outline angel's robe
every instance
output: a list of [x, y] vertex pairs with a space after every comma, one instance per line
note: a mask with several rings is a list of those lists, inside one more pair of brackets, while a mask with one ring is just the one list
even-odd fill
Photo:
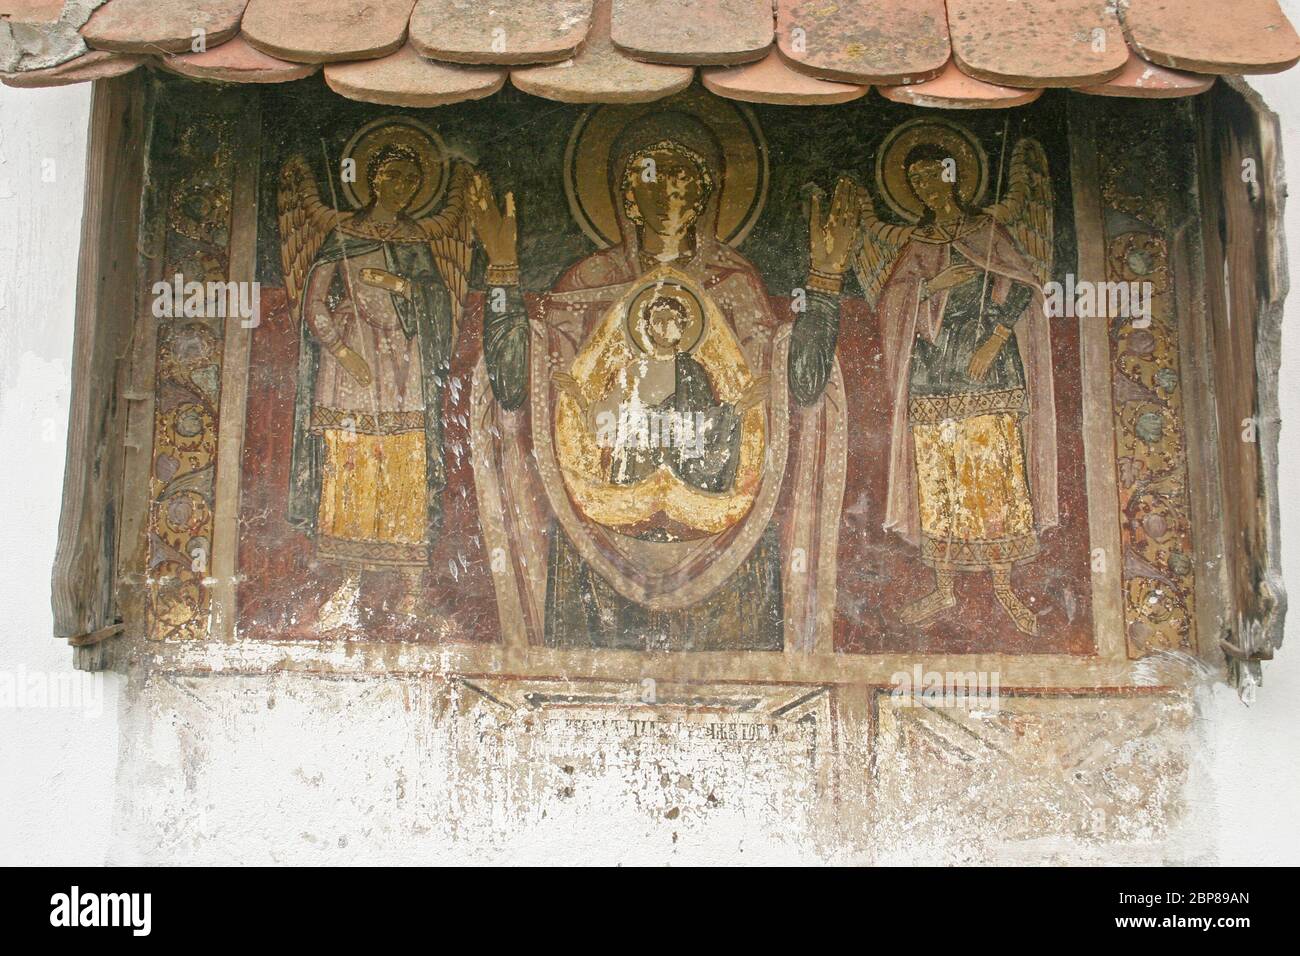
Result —
[[[1058, 524], [1055, 406], [1049, 329], [1041, 290], [1032, 265], [1003, 227], [985, 216], [966, 223], [955, 236], [946, 236], [936, 227], [914, 227], [898, 256], [881, 293], [877, 308], [883, 343], [885, 371], [891, 398], [891, 432], [889, 474], [884, 526], [914, 545], [924, 546], [915, 426], [944, 426], [984, 415], [1005, 415], [1015, 419], [1015, 436], [1008, 435], [1010, 452], [1023, 457], [1023, 481], [1032, 509], [1032, 532], [1038, 532]], [[1014, 330], [983, 380], [974, 380], [967, 371], [971, 358], [997, 324]], [[956, 287], [921, 299], [922, 285], [953, 263], [974, 264], [979, 275]], [[973, 436], [983, 443], [990, 436]]]
[[[1011, 335], [1032, 298], [1033, 286], [1013, 279], [1003, 301], [998, 301], [1006, 282], [986, 282], [982, 271], [950, 290], [941, 321], [933, 337], [919, 335], [914, 343], [909, 372], [909, 394], [912, 398], [929, 397], [940, 399], [958, 395], [983, 395], [1020, 390], [1025, 386], [1024, 366], [1017, 348], [1001, 348], [982, 379], [970, 375], [969, 366], [980, 346], [1001, 326]], [[978, 269], [983, 263], [970, 263], [955, 250], [951, 255], [952, 264], [968, 264]]]
[[[445, 480], [441, 414], [441, 394], [447, 380], [453, 325], [452, 299], [437, 268], [426, 236], [413, 224], [382, 242], [346, 223], [327, 236], [308, 273], [304, 286], [289, 498], [289, 521], [318, 538], [335, 538], [332, 558], [363, 566], [423, 565], [440, 528]], [[359, 275], [364, 267], [382, 269], [410, 281], [411, 298], [366, 285]], [[343, 345], [357, 353], [371, 369], [372, 382], [362, 385], [335, 357]], [[356, 484], [344, 486], [344, 472]], [[337, 509], [329, 498], [340, 498]]]

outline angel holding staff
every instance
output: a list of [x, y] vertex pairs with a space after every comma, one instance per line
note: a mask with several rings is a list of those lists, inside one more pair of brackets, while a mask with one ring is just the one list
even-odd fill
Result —
[[439, 535], [446, 475], [443, 442], [443, 399], [473, 256], [472, 204], [476, 193], [490, 188], [483, 177], [462, 162], [452, 162], [437, 134], [410, 117], [384, 117], [359, 129], [343, 152], [356, 174], [338, 183], [354, 211], [341, 211], [321, 200], [315, 177], [303, 157], [292, 157], [281, 170], [278, 199], [283, 275], [300, 342], [289, 497], [289, 520], [314, 538], [317, 559], [346, 568], [350, 575], [325, 607], [356, 594], [360, 572], [393, 569], [405, 578], [400, 611], [413, 616], [419, 611], [422, 576]]
[[956, 604], [957, 573], [989, 573], [996, 599], [1021, 633], [1037, 634], [1037, 616], [1012, 589], [1011, 568], [1036, 559], [1042, 531], [1058, 524], [1055, 414], [1050, 340], [1041, 287], [1051, 278], [1053, 246], [1052, 195], [1046, 158], [1038, 142], [1022, 138], [1012, 152], [1007, 191], [998, 203], [981, 209], [973, 205], [984, 189], [987, 163], [979, 143], [965, 130], [942, 121], [917, 120], [903, 125], [888, 136], [879, 153], [876, 181], [883, 201], [909, 225], [894, 225], [878, 219], [871, 196], [863, 196], [860, 242], [854, 264], [864, 291], [880, 322], [891, 407], [889, 474], [884, 526], [918, 549], [922, 562], [934, 570], [933, 588], [902, 608], [903, 624], [925, 625]]

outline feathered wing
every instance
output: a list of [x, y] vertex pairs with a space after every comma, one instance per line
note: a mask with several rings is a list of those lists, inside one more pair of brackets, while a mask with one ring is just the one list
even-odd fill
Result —
[[1047, 157], [1042, 146], [1037, 140], [1026, 138], [1018, 141], [1012, 152], [1008, 185], [1003, 200], [987, 208], [987, 212], [1006, 228], [1019, 249], [1031, 262], [1040, 285], [1046, 285], [1052, 278], [1054, 250], [1054, 200]]
[[911, 237], [914, 227], [893, 225], [878, 218], [875, 212], [874, 202], [869, 192], [863, 187], [860, 196], [861, 217], [859, 224], [858, 238], [853, 256], [853, 267], [867, 302], [874, 309], [878, 302], [880, 294], [901, 252]]
[[471, 218], [469, 214], [469, 189], [473, 173], [472, 167], [463, 162], [456, 162], [453, 167], [446, 202], [437, 213], [420, 220], [420, 225], [427, 236], [436, 265], [450, 293], [453, 316], [453, 341], [469, 291], [474, 247]]
[[294, 323], [301, 320], [301, 302], [311, 265], [328, 235], [343, 222], [350, 218], [351, 213], [340, 213], [320, 200], [317, 184], [311, 169], [300, 155], [289, 159], [281, 170], [277, 201], [277, 211], [281, 242], [281, 257], [282, 273]]

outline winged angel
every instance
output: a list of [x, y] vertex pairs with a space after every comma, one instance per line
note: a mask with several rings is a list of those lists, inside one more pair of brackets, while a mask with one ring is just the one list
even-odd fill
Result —
[[[357, 176], [344, 190], [356, 209], [342, 212], [322, 202], [312, 170], [300, 156], [290, 159], [281, 170], [278, 200], [283, 275], [293, 319], [301, 330], [288, 519], [314, 537], [319, 558], [350, 571], [336, 599], [343, 600], [345, 588], [355, 595], [361, 570], [396, 569], [407, 579], [402, 610], [414, 614], [421, 580], [440, 527], [445, 482], [442, 401], [473, 256], [472, 204], [476, 195], [491, 186], [465, 163], [445, 161], [436, 136], [393, 122], [358, 134], [349, 148]], [[446, 200], [436, 215], [428, 212], [443, 194]]]
[[855, 268], [869, 302], [877, 312], [892, 403], [889, 475], [884, 527], [919, 549], [922, 562], [934, 570], [933, 590], [903, 607], [901, 622], [922, 626], [956, 604], [955, 581], [958, 573], [989, 572], [996, 599], [1021, 633], [1037, 634], [1037, 616], [1012, 590], [1011, 569], [1038, 556], [1041, 531], [1057, 525], [1057, 458], [1050, 340], [1042, 289], [1052, 276], [1053, 200], [1046, 155], [1038, 141], [1021, 138], [1012, 151], [1006, 194], [983, 210], [973, 205], [984, 181], [983, 153], [967, 132], [928, 122], [892, 136], [883, 148], [876, 183], [889, 207], [911, 222], [898, 226], [877, 218], [871, 196], [865, 196]]

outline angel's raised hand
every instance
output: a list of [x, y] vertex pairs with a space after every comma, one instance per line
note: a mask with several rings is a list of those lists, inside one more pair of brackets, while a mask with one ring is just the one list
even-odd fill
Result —
[[951, 289], [980, 275], [982, 271], [975, 266], [968, 263], [953, 263], [944, 269], [934, 277], [925, 282], [922, 298], [925, 299], [937, 293]]
[[831, 199], [829, 214], [823, 216], [821, 195], [813, 195], [810, 228], [810, 247], [812, 268], [819, 272], [837, 275], [843, 273], [856, 240], [861, 204], [859, 191], [849, 179], [842, 177], [837, 183]]
[[360, 354], [348, 347], [342, 346], [336, 354], [336, 358], [345, 370], [362, 386], [369, 386], [373, 380], [372, 372], [368, 364]]
[[477, 172], [471, 182], [469, 199], [475, 235], [483, 246], [490, 263], [497, 266], [511, 266], [517, 264], [517, 226], [513, 193], [508, 191], [505, 196], [504, 212], [497, 204], [492, 194], [490, 183], [483, 174]]

